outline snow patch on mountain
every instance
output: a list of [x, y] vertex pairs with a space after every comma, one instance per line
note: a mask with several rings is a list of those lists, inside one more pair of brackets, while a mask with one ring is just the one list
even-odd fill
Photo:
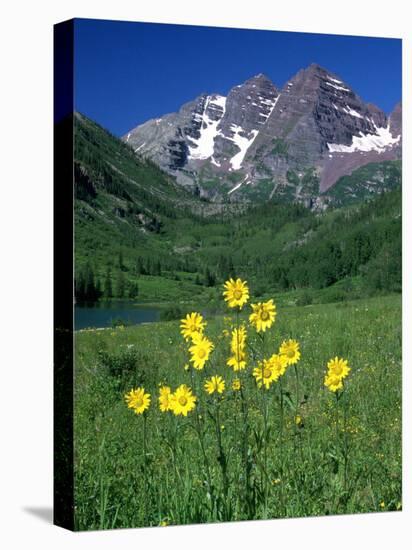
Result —
[[136, 148], [135, 148], [134, 152], [136, 153], [141, 149], [143, 148], [146, 143], [147, 142], [143, 142], [141, 145]]
[[240, 170], [241, 166], [247, 151], [252, 144], [258, 134], [258, 130], [251, 130], [250, 134], [252, 135], [250, 138], [239, 135], [244, 130], [239, 126], [232, 124], [231, 129], [234, 133], [232, 140], [236, 144], [240, 151], [230, 159], [230, 164], [234, 170]]
[[331, 82], [327, 81], [325, 81], [325, 84], [329, 86], [334, 88], [335, 89], [344, 91], [349, 92], [350, 90], [348, 88], [340, 86]]
[[400, 136], [394, 138], [390, 131], [389, 126], [385, 127], [377, 127], [375, 123], [374, 125], [377, 134], [365, 134], [360, 131], [360, 136], [353, 136], [351, 145], [335, 144], [327, 144], [329, 152], [346, 153], [351, 153], [357, 151], [365, 152], [376, 151], [381, 154], [385, 149], [399, 143]]
[[243, 183], [247, 183], [245, 184], [251, 183], [247, 180], [249, 180], [249, 175], [247, 174], [243, 180], [242, 180], [237, 184], [232, 189], [228, 191], [228, 195], [229, 195], [241, 187]]
[[330, 76], [326, 77], [329, 78], [327, 79], [337, 84], [342, 84], [344, 83], [340, 80], [338, 80]]
[[281, 95], [280, 93], [274, 100], [269, 113], [268, 114], [268, 118], [269, 118], [275, 108], [278, 101]]
[[348, 106], [347, 106], [343, 108], [343, 111], [350, 115], [355, 117], [358, 118], [362, 119], [363, 118], [362, 115]]
[[[197, 139], [187, 136], [193, 143], [193, 147], [189, 145], [189, 158], [201, 160], [209, 158], [214, 154], [214, 141], [219, 132], [217, 128], [221, 119], [225, 113], [226, 97], [217, 95], [213, 96], [207, 96], [204, 108], [202, 115], [196, 114], [196, 116], [201, 123], [200, 132], [200, 137]], [[223, 110], [221, 116], [216, 120], [211, 119], [207, 113], [208, 108], [211, 104], [219, 107]]]

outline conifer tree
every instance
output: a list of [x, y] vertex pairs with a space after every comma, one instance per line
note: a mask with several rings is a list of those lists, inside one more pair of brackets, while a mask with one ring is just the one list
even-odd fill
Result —
[[112, 298], [113, 296], [112, 284], [111, 275], [111, 271], [110, 267], [108, 267], [106, 273], [106, 275], [104, 283], [104, 294], [105, 298]]

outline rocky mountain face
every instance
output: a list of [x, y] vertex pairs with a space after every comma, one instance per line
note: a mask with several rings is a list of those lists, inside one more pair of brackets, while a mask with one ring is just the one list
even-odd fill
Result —
[[340, 178], [369, 163], [399, 159], [401, 155], [402, 110], [400, 102], [389, 117], [375, 105], [365, 103], [351, 88], [336, 75], [314, 64], [298, 72], [280, 91], [265, 75], [260, 74], [231, 89], [226, 97], [216, 94], [204, 94], [184, 105], [179, 111], [145, 123], [132, 130], [123, 138], [138, 154], [151, 159], [167, 172], [175, 176], [178, 182], [213, 200], [265, 200], [273, 197], [296, 200], [320, 207], [327, 203], [327, 192]]

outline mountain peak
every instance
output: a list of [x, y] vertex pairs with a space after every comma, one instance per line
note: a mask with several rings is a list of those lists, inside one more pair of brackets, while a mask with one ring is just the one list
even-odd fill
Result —
[[314, 62], [313, 62], [305, 69], [306, 71], [319, 72], [330, 72], [322, 66]]
[[312, 76], [316, 76], [322, 79], [328, 79], [341, 84], [344, 84], [343, 80], [335, 73], [316, 63], [312, 63], [302, 71], [306, 75]]
[[274, 85], [272, 81], [268, 76], [263, 73], [259, 73], [259, 74], [253, 76], [245, 81], [243, 85], [254, 84], [269, 84], [274, 87]]
[[172, 113], [131, 130], [125, 139], [139, 154], [147, 156], [159, 164], [162, 168], [176, 177], [179, 184], [199, 187], [205, 195], [212, 197], [224, 190], [238, 194], [238, 189], [262, 185], [263, 192], [273, 196], [290, 187], [291, 177], [297, 186], [305, 170], [314, 170], [322, 190], [337, 182], [338, 178], [369, 162], [399, 158], [401, 151], [401, 109], [398, 105], [389, 118], [377, 107], [366, 103], [340, 77], [317, 63], [311, 63], [290, 79], [280, 91], [266, 74], [258, 73], [232, 88], [225, 97], [215, 94], [204, 94], [183, 106], [178, 113]]

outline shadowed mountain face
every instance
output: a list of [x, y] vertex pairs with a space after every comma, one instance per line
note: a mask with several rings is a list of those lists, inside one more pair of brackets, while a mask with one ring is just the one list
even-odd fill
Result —
[[231, 89], [226, 97], [216, 94], [203, 94], [193, 101], [183, 105], [179, 111], [145, 123], [132, 130], [123, 138], [137, 154], [151, 159], [167, 172], [175, 176], [179, 184], [195, 189], [202, 196], [218, 200], [265, 200], [278, 197], [323, 206], [322, 194], [342, 177], [367, 164], [399, 159], [401, 155], [402, 110], [400, 102], [389, 117], [375, 105], [365, 103], [351, 88], [336, 75], [314, 64], [298, 72], [280, 91], [265, 75], [260, 74]]

